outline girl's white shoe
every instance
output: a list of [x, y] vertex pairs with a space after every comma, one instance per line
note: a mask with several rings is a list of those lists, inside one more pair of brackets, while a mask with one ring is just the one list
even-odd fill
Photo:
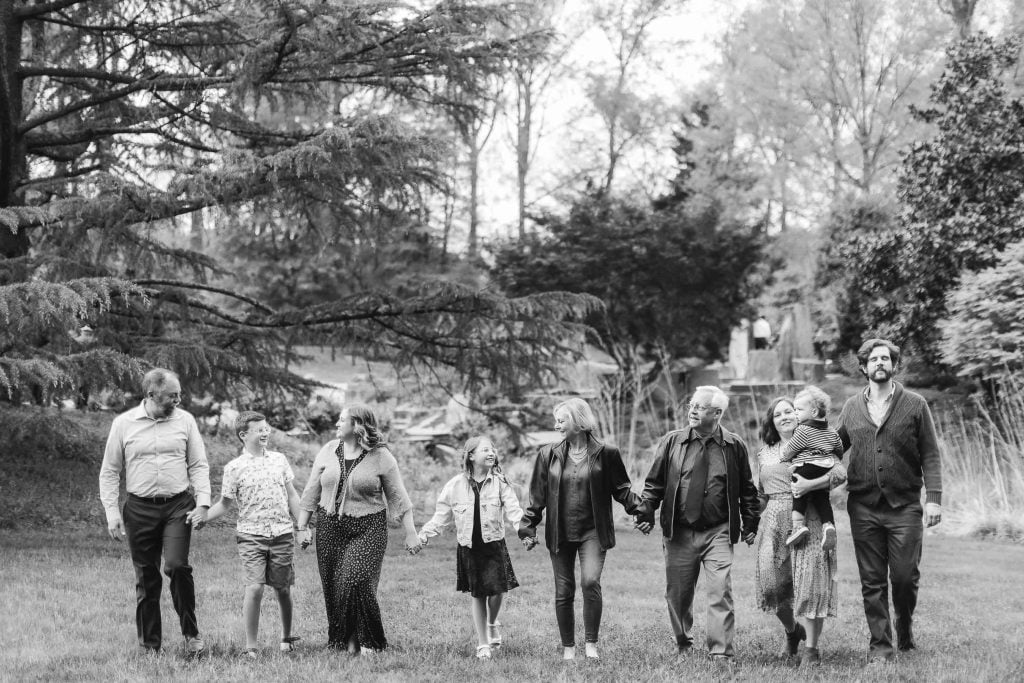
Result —
[[599, 659], [599, 657], [596, 643], [587, 642], [585, 645], [585, 654], [586, 658], [591, 659]]
[[576, 652], [575, 647], [564, 647], [563, 652], [563, 660], [567, 661], [570, 660], [574, 660]]
[[476, 657], [481, 660], [486, 659], [491, 659], [492, 655], [491, 649], [489, 645], [479, 645], [476, 649]]

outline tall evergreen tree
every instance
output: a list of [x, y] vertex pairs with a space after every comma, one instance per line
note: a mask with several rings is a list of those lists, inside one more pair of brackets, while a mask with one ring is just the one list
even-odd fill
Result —
[[[226, 386], [239, 379], [258, 390], [297, 384], [284, 370], [292, 339], [329, 343], [399, 364], [452, 366], [471, 382], [490, 381], [509, 386], [550, 369], [555, 356], [539, 351], [560, 348], [574, 317], [591, 311], [595, 300], [566, 294], [510, 299], [450, 282], [407, 283], [399, 292], [381, 283], [337, 292], [328, 284], [313, 298], [267, 297], [268, 289], [248, 286], [260, 273], [237, 277], [247, 261], [237, 248], [229, 261], [215, 260], [204, 236], [224, 236], [220, 223], [234, 222], [231, 246], [240, 247], [254, 232], [279, 230], [296, 243], [319, 230], [355, 232], [369, 220], [386, 214], [392, 224], [423, 223], [422, 190], [444, 185], [437, 169], [441, 146], [401, 113], [453, 105], [440, 100], [450, 82], [463, 94], [475, 92], [517, 52], [535, 46], [534, 37], [503, 30], [512, 8], [473, 0], [430, 3], [195, 0], [0, 0], [0, 390], [0, 395], [19, 401], [79, 386], [129, 382], [148, 364], [174, 366], [192, 386]], [[322, 283], [345, 276], [327, 269], [308, 277]], [[87, 344], [74, 332], [87, 323], [96, 331]], [[191, 236], [177, 221], [191, 217]]]

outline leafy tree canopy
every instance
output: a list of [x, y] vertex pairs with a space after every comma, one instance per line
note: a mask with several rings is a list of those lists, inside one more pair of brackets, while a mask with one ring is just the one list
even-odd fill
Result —
[[549, 216], [542, 222], [546, 232], [498, 250], [493, 271], [495, 279], [512, 295], [559, 290], [591, 294], [601, 299], [607, 307], [589, 319], [598, 334], [600, 346], [627, 368], [638, 358], [657, 358], [665, 352], [674, 357], [694, 356], [706, 359], [719, 359], [722, 341], [728, 340], [730, 328], [743, 316], [758, 285], [757, 267], [764, 241], [759, 229], [722, 223], [714, 206], [690, 215], [682, 204], [662, 204], [661, 210], [599, 195], [586, 195], [577, 201], [566, 218]]
[[[292, 341], [329, 343], [399, 364], [454, 367], [472, 383], [486, 381], [509, 387], [551, 370], [564, 338], [583, 329], [572, 321], [595, 311], [595, 299], [561, 293], [511, 299], [461, 283], [434, 278], [390, 287], [386, 272], [352, 281], [337, 264], [373, 261], [382, 228], [408, 236], [428, 233], [423, 192], [442, 187], [442, 146], [418, 124], [444, 102], [445, 84], [457, 84], [461, 93], [474, 93], [516, 53], [543, 48], [544, 36], [510, 31], [513, 8], [492, 2], [335, 2], [200, 0], [51, 0], [0, 0], [0, 389], [13, 400], [79, 386], [127, 383], [149, 364], [175, 367], [193, 387], [227, 387], [239, 380], [256, 389], [295, 385], [298, 379], [283, 371]], [[302, 269], [300, 244], [307, 238], [322, 251], [348, 252], [320, 269]], [[256, 249], [253, 268], [267, 267], [267, 278], [245, 270], [247, 247]], [[290, 272], [271, 248], [293, 249]], [[85, 323], [97, 331], [87, 343], [73, 333]], [[191, 240], [174, 219], [192, 216]], [[204, 225], [199, 210], [218, 224]]]
[[[947, 315], [946, 295], [957, 286], [964, 275], [994, 265], [1008, 243], [1024, 238], [1024, 105], [1013, 89], [1012, 80], [1021, 46], [1016, 39], [998, 40], [979, 34], [949, 48], [945, 69], [932, 89], [929, 107], [915, 112], [915, 116], [934, 127], [933, 135], [913, 145], [904, 159], [899, 185], [900, 211], [895, 229], [856, 232], [837, 249], [847, 264], [854, 264], [862, 324], [873, 330], [913, 344], [930, 363], [940, 363], [937, 322]], [[854, 216], [849, 220], [884, 226], [884, 218], [863, 215], [864, 221]]]

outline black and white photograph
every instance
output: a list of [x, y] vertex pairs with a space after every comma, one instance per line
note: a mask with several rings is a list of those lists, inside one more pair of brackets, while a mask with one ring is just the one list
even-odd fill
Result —
[[1024, 1], [985, 0], [0, 0], [0, 681], [703, 681], [996, 682], [1024, 680]]

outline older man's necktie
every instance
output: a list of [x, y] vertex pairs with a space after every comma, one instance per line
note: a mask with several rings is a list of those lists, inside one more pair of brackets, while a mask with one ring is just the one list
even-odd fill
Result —
[[691, 472], [686, 495], [684, 516], [687, 523], [694, 524], [700, 519], [701, 515], [708, 472], [708, 464], [707, 445], [705, 440], [701, 439], [699, 449], [696, 454]]

